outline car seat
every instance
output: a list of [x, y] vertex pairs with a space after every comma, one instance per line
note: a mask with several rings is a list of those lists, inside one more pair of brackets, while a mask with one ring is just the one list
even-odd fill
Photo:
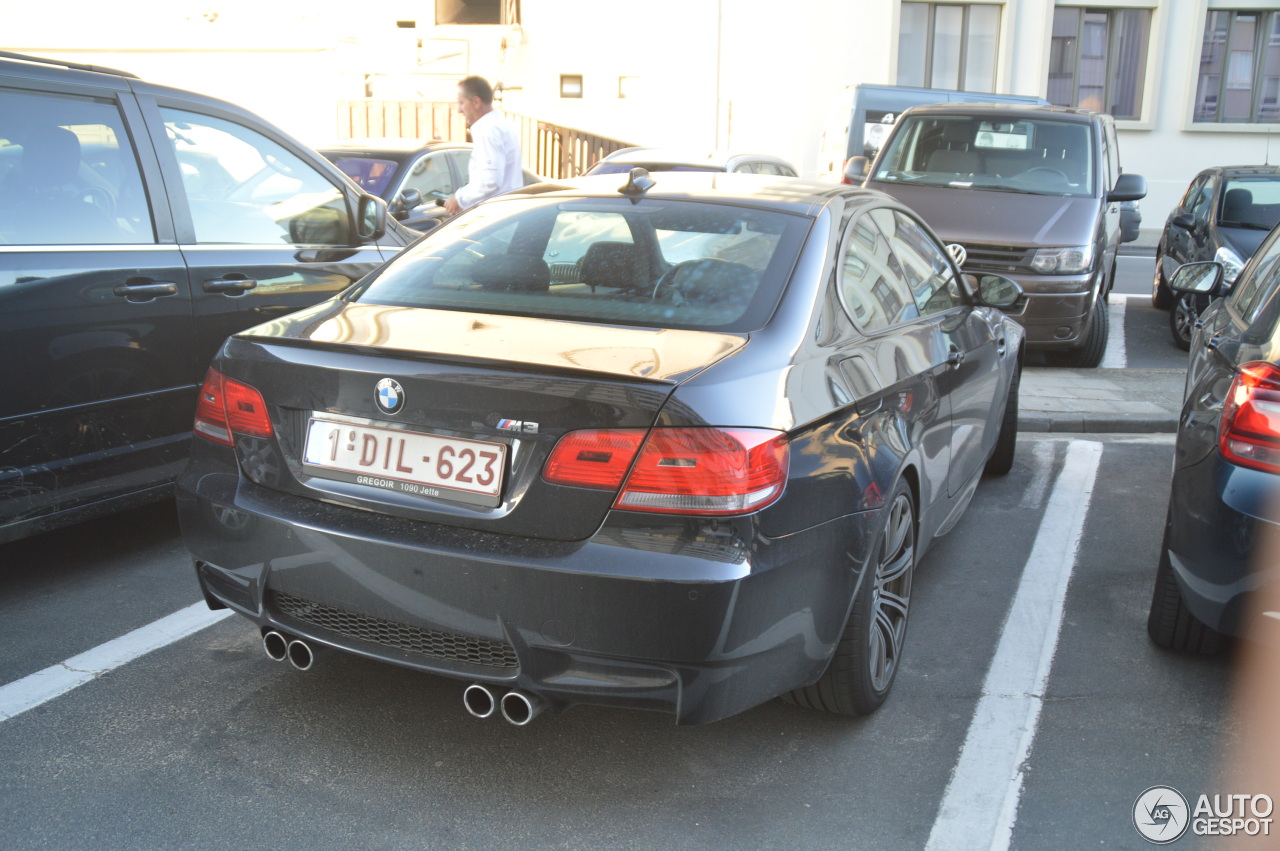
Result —
[[926, 171], [966, 174], [974, 173], [980, 171], [980, 159], [978, 153], [970, 149], [970, 141], [969, 124], [957, 121], [947, 121], [942, 124], [942, 143], [945, 147], [940, 148], [929, 155], [926, 167]]
[[471, 267], [471, 280], [486, 290], [517, 292], [547, 292], [551, 277], [549, 267], [545, 261], [538, 257], [520, 254], [503, 254], [481, 257]]
[[619, 242], [597, 242], [589, 246], [582, 260], [581, 271], [581, 282], [590, 286], [593, 292], [598, 287], [614, 288], [627, 292], [639, 292], [647, 287], [649, 279], [644, 259], [636, 245]]
[[92, 244], [96, 242], [114, 243], [120, 241], [122, 234], [105, 208], [114, 206], [114, 198], [102, 187], [81, 185], [78, 177], [81, 165], [79, 138], [71, 131], [59, 126], [35, 127], [21, 138], [22, 154], [17, 172], [5, 190], [2, 205], [12, 218], [12, 231], [19, 244]]
[[1253, 222], [1253, 197], [1251, 191], [1237, 186], [1227, 191], [1224, 196], [1220, 218], [1221, 223], [1234, 223], [1247, 224]]

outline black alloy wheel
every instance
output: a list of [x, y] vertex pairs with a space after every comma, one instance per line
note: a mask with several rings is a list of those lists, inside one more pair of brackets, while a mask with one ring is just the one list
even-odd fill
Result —
[[1182, 295], [1177, 298], [1169, 312], [1169, 323], [1171, 334], [1176, 345], [1185, 351], [1189, 351], [1192, 336], [1198, 316], [1194, 295]]
[[804, 707], [850, 716], [866, 715], [874, 711], [886, 700], [899, 667], [905, 639], [916, 556], [916, 528], [914, 500], [907, 484], [900, 480], [884, 510], [884, 527], [876, 553], [860, 583], [845, 630], [827, 670], [815, 684], [789, 692], [784, 698]]
[[1152, 306], [1157, 309], [1168, 309], [1173, 301], [1173, 294], [1164, 278], [1162, 266], [1163, 254], [1160, 250], [1156, 250], [1155, 265], [1152, 286]]
[[1167, 519], [1164, 537], [1162, 542], [1147, 627], [1150, 638], [1158, 646], [1177, 651], [1201, 654], [1217, 653], [1226, 643], [1225, 636], [1198, 620], [1187, 608], [1168, 556], [1169, 532]]

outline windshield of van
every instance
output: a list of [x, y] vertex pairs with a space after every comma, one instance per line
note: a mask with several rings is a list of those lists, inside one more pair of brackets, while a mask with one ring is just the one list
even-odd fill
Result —
[[904, 117], [877, 164], [873, 179], [927, 185], [1051, 195], [1093, 196], [1094, 154], [1088, 123], [1035, 119], [1009, 119], [957, 115]]

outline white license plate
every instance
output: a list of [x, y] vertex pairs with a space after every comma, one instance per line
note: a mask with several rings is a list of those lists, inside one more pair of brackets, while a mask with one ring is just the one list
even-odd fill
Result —
[[499, 505], [505, 467], [506, 446], [502, 444], [446, 437], [424, 433], [352, 424], [313, 418], [309, 421], [304, 452], [304, 470], [313, 476], [364, 485], [424, 497], [434, 497], [490, 507]]

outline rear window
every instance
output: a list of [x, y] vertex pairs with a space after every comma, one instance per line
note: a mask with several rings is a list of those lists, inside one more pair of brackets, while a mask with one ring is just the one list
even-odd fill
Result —
[[610, 174], [614, 173], [625, 174], [629, 173], [633, 168], [640, 167], [652, 172], [724, 172], [723, 168], [712, 166], [704, 166], [683, 164], [661, 163], [615, 162], [600, 162], [590, 168], [587, 174], [591, 175]]
[[768, 320], [788, 279], [811, 221], [808, 217], [731, 205], [675, 200], [609, 198], [562, 201], [534, 198], [496, 201], [476, 208], [406, 251], [353, 295], [358, 302], [654, 327], [741, 332], [757, 329]]
[[325, 155], [345, 174], [349, 177], [364, 191], [374, 195], [382, 195], [399, 166], [398, 162], [393, 160], [355, 155], [335, 154]]

